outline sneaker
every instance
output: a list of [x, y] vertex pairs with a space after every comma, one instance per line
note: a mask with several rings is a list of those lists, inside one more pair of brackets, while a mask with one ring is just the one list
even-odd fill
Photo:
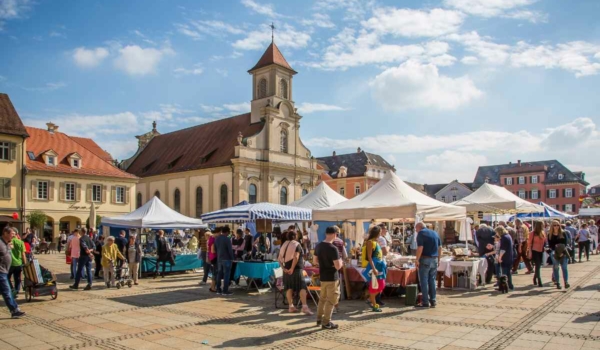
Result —
[[569, 283], [565, 283], [565, 289], [566, 289], [570, 288], [570, 284]]
[[435, 302], [431, 302], [430, 307], [431, 308], [436, 308], [436, 303]]
[[69, 288], [74, 290], [78, 290], [78, 286], [72, 285], [70, 286], [69, 287]]
[[92, 289], [92, 286], [88, 284], [88, 285], [82, 290], [87, 291]]
[[560, 290], [562, 289], [560, 284], [557, 284], [557, 289]]
[[514, 275], [518, 275], [519, 274], [518, 271], [515, 271], [511, 273]]
[[373, 307], [372, 310], [372, 312], [382, 312], [381, 308], [377, 307]]
[[11, 317], [15, 319], [19, 318], [23, 316], [25, 316], [25, 312], [21, 312], [23, 311], [17, 309], [16, 311], [15, 309], [15, 311], [11, 313]]
[[338, 325], [331, 322], [327, 323], [329, 324], [325, 324], [321, 326], [323, 330], [324, 329], [333, 330], [340, 328], [339, 327]]
[[219, 293], [218, 291], [217, 294], [220, 294], [224, 296], [230, 296], [234, 294], [233, 292], [229, 291], [227, 292]]
[[316, 322], [316, 326], [318, 327], [321, 326], [322, 322], [321, 320], [317, 320]]

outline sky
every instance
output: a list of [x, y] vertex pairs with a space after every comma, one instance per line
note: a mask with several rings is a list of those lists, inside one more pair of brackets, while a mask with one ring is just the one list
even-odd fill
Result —
[[427, 0], [423, 1], [349, 0], [225, 0], [221, 1], [113, 0], [64, 1], [0, 0], [0, 91], [8, 94], [26, 125], [42, 127], [51, 120], [65, 133], [92, 138], [117, 159], [129, 158], [137, 148], [135, 136], [150, 130], [153, 119], [163, 133], [250, 111], [252, 87], [248, 70], [256, 63], [272, 39], [269, 24], [275, 24], [275, 42], [298, 74], [293, 79], [293, 98], [301, 116], [301, 138], [316, 157], [355, 151], [358, 147], [381, 155], [394, 165], [401, 178], [419, 183], [472, 182], [478, 166], [523, 161], [557, 159], [574, 171], [584, 171], [591, 185], [600, 184], [600, 69], [600, 0]]

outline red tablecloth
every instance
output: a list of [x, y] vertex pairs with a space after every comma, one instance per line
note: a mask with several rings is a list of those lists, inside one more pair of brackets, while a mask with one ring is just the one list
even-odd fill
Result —
[[[411, 284], [415, 284], [417, 281], [417, 268], [412, 268], [407, 270], [393, 269], [388, 269], [386, 280], [386, 284], [390, 284], [397, 285], [404, 287]], [[346, 266], [346, 271], [348, 278], [350, 282], [366, 282], [362, 275], [360, 271], [354, 267]], [[319, 269], [314, 267], [307, 267], [305, 269], [308, 275], [311, 276], [315, 273], [319, 273]]]

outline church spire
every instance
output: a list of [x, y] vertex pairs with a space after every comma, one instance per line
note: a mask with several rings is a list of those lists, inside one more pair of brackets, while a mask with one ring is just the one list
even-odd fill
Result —
[[277, 46], [273, 41], [267, 48], [257, 63], [247, 72], [251, 73], [256, 70], [274, 64], [289, 70], [294, 74], [298, 74], [289, 64], [286, 60]]

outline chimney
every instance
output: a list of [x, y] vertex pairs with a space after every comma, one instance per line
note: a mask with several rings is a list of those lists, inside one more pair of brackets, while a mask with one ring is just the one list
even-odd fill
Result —
[[518, 163], [517, 163], [520, 168], [521, 165], [521, 160], [518, 160]]
[[335, 150], [334, 152], [333, 150], [333, 156], [335, 157], [337, 155]]
[[359, 147], [358, 146], [357, 153], [363, 152], [361, 151], [363, 150]]
[[48, 132], [53, 133], [58, 130], [59, 127], [53, 123], [52, 122], [48, 122], [47, 124], [46, 122]]

